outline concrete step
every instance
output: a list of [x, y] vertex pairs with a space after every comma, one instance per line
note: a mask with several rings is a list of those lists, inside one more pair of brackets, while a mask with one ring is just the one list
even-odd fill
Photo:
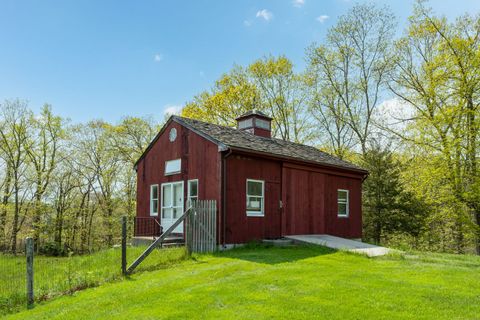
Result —
[[[175, 245], [179, 246], [184, 245], [184, 240], [183, 236], [179, 236], [176, 235], [168, 237], [163, 241], [163, 247], [165, 247], [171, 245]], [[147, 245], [147, 246], [154, 242], [157, 239], [153, 237], [133, 237], [131, 243], [134, 246], [143, 246]]]

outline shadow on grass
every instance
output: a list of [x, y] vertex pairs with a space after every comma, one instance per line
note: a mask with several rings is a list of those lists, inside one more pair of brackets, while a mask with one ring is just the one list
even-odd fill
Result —
[[257, 263], [270, 264], [276, 264], [292, 262], [323, 255], [334, 254], [336, 250], [325, 247], [313, 245], [294, 245], [283, 247], [279, 247], [258, 243], [249, 243], [242, 247], [226, 251], [215, 253], [214, 256], [244, 260]]

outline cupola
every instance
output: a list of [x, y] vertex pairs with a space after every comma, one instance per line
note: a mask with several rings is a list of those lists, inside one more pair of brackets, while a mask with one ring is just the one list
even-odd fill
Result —
[[237, 125], [237, 129], [239, 130], [248, 132], [254, 135], [271, 138], [271, 124], [272, 118], [271, 118], [262, 112], [254, 109], [245, 113], [237, 118], [236, 117]]

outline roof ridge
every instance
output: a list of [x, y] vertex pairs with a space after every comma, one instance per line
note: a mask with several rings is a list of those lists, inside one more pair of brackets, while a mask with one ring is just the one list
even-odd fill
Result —
[[280, 157], [294, 158], [308, 162], [315, 162], [321, 164], [356, 170], [367, 171], [355, 164], [337, 157], [314, 146], [299, 143], [272, 137], [264, 137], [255, 135], [232, 127], [208, 122], [196, 119], [173, 115], [172, 117], [193, 130], [215, 143], [223, 147], [230, 148], [237, 148], [271, 154]]

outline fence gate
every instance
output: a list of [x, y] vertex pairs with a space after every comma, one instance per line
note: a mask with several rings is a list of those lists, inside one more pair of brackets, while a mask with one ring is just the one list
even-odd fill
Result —
[[200, 253], [207, 252], [212, 252], [216, 250], [217, 244], [216, 240], [217, 236], [216, 209], [216, 200], [199, 200], [192, 203], [192, 212], [186, 217], [185, 226], [185, 235], [186, 245], [190, 253], [191, 252], [196, 252]]

